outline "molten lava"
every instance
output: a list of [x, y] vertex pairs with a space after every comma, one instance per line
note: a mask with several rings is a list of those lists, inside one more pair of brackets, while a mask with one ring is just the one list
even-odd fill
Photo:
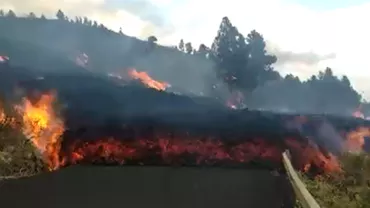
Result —
[[[196, 165], [247, 166], [254, 163], [263, 166], [277, 168], [282, 167], [282, 152], [288, 149], [292, 156], [292, 162], [295, 168], [304, 171], [314, 170], [321, 173], [328, 173], [341, 171], [341, 166], [335, 155], [319, 147], [310, 140], [299, 135], [288, 138], [282, 138], [281, 134], [276, 133], [276, 138], [266, 138], [259, 135], [241, 135], [243, 139], [221, 139], [214, 135], [192, 135], [186, 132], [174, 133], [171, 129], [158, 131], [154, 129], [150, 134], [146, 134], [144, 129], [133, 126], [123, 129], [115, 136], [103, 136], [94, 139], [82, 137], [70, 130], [65, 132], [64, 122], [52, 107], [56, 100], [56, 93], [50, 93], [41, 94], [35, 102], [28, 98], [24, 98], [22, 104], [15, 106], [22, 119], [21, 128], [24, 134], [30, 139], [45, 161], [51, 171], [72, 164], [85, 163], [124, 164], [155, 165]], [[361, 126], [356, 129], [345, 133], [343, 137], [343, 142], [346, 151], [363, 151], [365, 139], [370, 136], [370, 128]], [[309, 117], [294, 117], [293, 122], [297, 124], [312, 122]], [[0, 107], [0, 121], [7, 120], [4, 111]], [[134, 128], [138, 135], [130, 134]], [[274, 137], [273, 133], [268, 137]]]
[[83, 162], [107, 163], [120, 164], [133, 164], [133, 163], [145, 165], [216, 165], [247, 165], [251, 162], [260, 160], [273, 161], [275, 165], [280, 163], [282, 149], [262, 140], [243, 142], [232, 145], [226, 145], [222, 142], [218, 140], [201, 140], [193, 138], [173, 138], [143, 139], [136, 139], [127, 141], [110, 138], [105, 140], [85, 141], [79, 141], [68, 147], [65, 157], [67, 161], [72, 164]]
[[19, 112], [22, 117], [22, 123], [23, 121], [22, 129], [23, 133], [29, 138], [37, 149], [41, 154], [45, 160], [50, 170], [54, 170], [60, 167], [59, 153], [61, 146], [61, 136], [64, 131], [64, 124], [62, 120], [56, 115], [52, 106], [55, 100], [55, 93], [48, 93], [41, 95], [37, 102], [30, 102], [32, 101], [24, 97], [22, 104], [16, 106], [16, 110]]
[[135, 69], [131, 69], [130, 71], [129, 69], [129, 74], [132, 79], [136, 79], [141, 81], [142, 83], [148, 87], [161, 91], [163, 91], [170, 86], [168, 83], [155, 80], [149, 76], [146, 72], [139, 72]]

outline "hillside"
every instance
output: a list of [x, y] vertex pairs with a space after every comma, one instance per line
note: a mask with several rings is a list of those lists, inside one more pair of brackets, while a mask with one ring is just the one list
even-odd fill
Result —
[[[139, 71], [144, 71], [157, 80], [168, 82], [175, 91], [183, 92], [217, 98], [231, 107], [270, 110], [281, 112], [320, 113], [350, 116], [357, 110], [364, 118], [370, 113], [370, 105], [363, 100], [361, 93], [356, 91], [347, 76], [340, 77], [335, 74], [335, 70], [328, 67], [304, 81], [291, 73], [283, 77], [274, 67], [278, 59], [275, 55], [268, 53], [263, 35], [254, 30], [245, 35], [240, 33], [227, 17], [223, 18], [211, 46], [201, 44], [198, 49], [194, 49], [189, 42], [180, 41], [177, 47], [166, 47], [156, 44], [156, 37], [152, 36], [145, 41], [109, 30], [103, 25], [85, 18], [77, 18], [73, 20], [67, 17], [59, 10], [57, 19], [38, 18], [32, 13], [27, 17], [17, 17], [12, 11], [0, 13], [0, 54], [10, 56], [11, 64], [38, 71], [67, 74], [80, 72], [85, 70], [106, 75], [110, 73], [122, 76], [127, 74], [129, 68], [135, 68]], [[83, 57], [83, 66], [79, 63]]]
[[[154, 47], [148, 42], [110, 31], [102, 26], [89, 26], [70, 22], [62, 20], [55, 20], [20, 18], [10, 18], [2, 17], [0, 21], [1, 34], [0, 35], [0, 53], [5, 54], [11, 57], [12, 64], [20, 66], [26, 66], [30, 68], [36, 68], [40, 70], [57, 72], [61, 73], [71, 68], [74, 64], [75, 57], [81, 53], [86, 53], [89, 58], [88, 69], [97, 72], [122, 72], [128, 68], [132, 67], [146, 71], [159, 80], [165, 80], [178, 87], [189, 89], [189, 91], [200, 91], [204, 89], [204, 76], [210, 77], [213, 73], [211, 72], [213, 65], [210, 61], [202, 57], [193, 56], [179, 51], [174, 48], [166, 47], [154, 44]], [[188, 84], [191, 79], [192, 85]]]

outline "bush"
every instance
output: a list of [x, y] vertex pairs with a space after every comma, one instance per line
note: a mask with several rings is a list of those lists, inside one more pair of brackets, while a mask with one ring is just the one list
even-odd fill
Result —
[[364, 208], [370, 207], [370, 162], [369, 155], [364, 153], [358, 154], [348, 153], [341, 156], [340, 159], [342, 165], [343, 171], [342, 173], [335, 174], [310, 178], [307, 175], [301, 174], [301, 177], [305, 183], [309, 191], [323, 208]]
[[[24, 136], [20, 129], [20, 125], [17, 125], [15, 117], [7, 118], [3, 117], [0, 121], [0, 177], [8, 177], [6, 176], [19, 177], [26, 176], [35, 174], [45, 170], [45, 166], [42, 160], [38, 155], [34, 147], [30, 141]], [[0, 108], [0, 112], [1, 110], [4, 108]]]

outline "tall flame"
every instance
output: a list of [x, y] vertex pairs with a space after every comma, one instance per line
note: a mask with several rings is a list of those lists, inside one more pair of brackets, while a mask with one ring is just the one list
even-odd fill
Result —
[[40, 98], [37, 102], [33, 103], [28, 99], [24, 98], [21, 105], [16, 106], [16, 110], [22, 115], [23, 124], [22, 129], [23, 133], [31, 140], [33, 144], [42, 155], [50, 170], [58, 169], [60, 165], [59, 154], [61, 146], [61, 136], [64, 131], [64, 126], [63, 122], [56, 114], [53, 109], [52, 105], [55, 100], [55, 93], [45, 93], [47, 94], [42, 94]]
[[170, 86], [168, 83], [155, 80], [149, 76], [146, 72], [139, 72], [135, 69], [130, 69], [129, 71], [129, 75], [131, 78], [139, 80], [148, 87], [153, 88], [160, 91], [163, 91]]

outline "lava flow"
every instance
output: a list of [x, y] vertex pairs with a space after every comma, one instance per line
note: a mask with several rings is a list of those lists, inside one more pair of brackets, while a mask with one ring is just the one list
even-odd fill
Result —
[[[242, 139], [236, 140], [232, 138], [227, 139], [208, 135], [193, 135], [186, 132], [162, 131], [151, 130], [148, 134], [145, 129], [133, 126], [123, 129], [115, 136], [103, 136], [94, 139], [86, 138], [71, 130], [65, 131], [64, 122], [53, 109], [53, 104], [56, 100], [56, 93], [44, 93], [35, 102], [25, 97], [22, 103], [16, 106], [17, 112], [21, 115], [23, 133], [29, 138], [40, 153], [51, 171], [64, 166], [83, 163], [118, 164], [159, 165], [195, 165], [240, 166], [245, 167], [252, 164], [272, 168], [282, 168], [282, 152], [288, 149], [292, 156], [292, 160], [294, 167], [305, 172], [313, 169], [320, 173], [328, 173], [341, 171], [340, 163], [334, 154], [322, 149], [310, 140], [299, 135], [289, 138], [282, 138], [276, 134], [276, 138], [266, 138], [259, 135], [242, 135]], [[369, 128], [362, 127], [348, 132], [344, 135], [343, 143], [346, 151], [362, 151], [365, 137], [370, 135]], [[310, 122], [307, 117], [304, 122]]]

